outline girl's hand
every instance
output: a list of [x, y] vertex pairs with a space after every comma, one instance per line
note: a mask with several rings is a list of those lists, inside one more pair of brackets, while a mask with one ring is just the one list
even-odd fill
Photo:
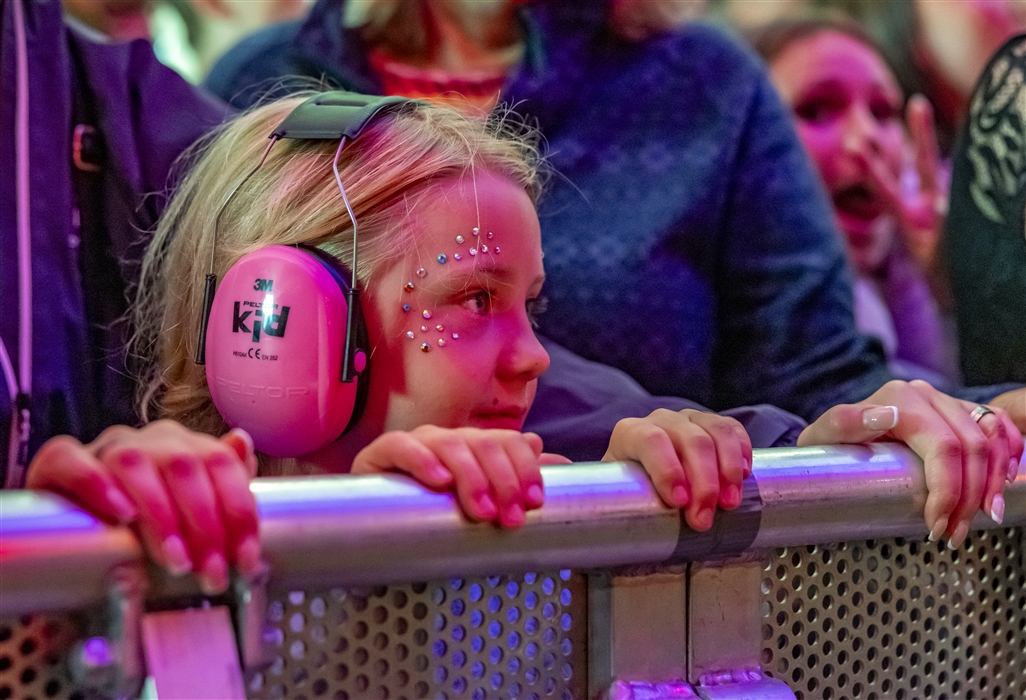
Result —
[[750, 438], [740, 423], [733, 419], [715, 414], [688, 409], [677, 412], [660, 408], [645, 418], [630, 418], [619, 421], [614, 429], [603, 461], [634, 460], [640, 462], [650, 476], [659, 495], [668, 506], [685, 509], [686, 522], [695, 530], [703, 531], [711, 527], [716, 506], [731, 510], [741, 503], [741, 481], [751, 473], [752, 449]]
[[109, 428], [87, 446], [69, 436], [57, 436], [44, 444], [29, 466], [26, 487], [51, 491], [66, 497], [99, 518], [110, 523], [133, 524], [152, 558], [175, 575], [195, 572], [204, 591], [212, 595], [228, 588], [228, 564], [234, 565], [245, 575], [253, 575], [261, 568], [256, 503], [248, 485], [256, 473], [257, 463], [250, 436], [241, 430], [231, 431], [220, 439], [190, 431], [174, 421], [161, 420], [137, 429], [121, 426]]
[[505, 528], [517, 528], [524, 524], [527, 510], [539, 508], [545, 502], [539, 463], [552, 463], [549, 454], [543, 460], [542, 441], [538, 435], [510, 430], [465, 428], [445, 429], [424, 424], [412, 431], [395, 431], [384, 433], [356, 455], [351, 474], [371, 474], [399, 470], [407, 473], [431, 488], [454, 489], [464, 513], [472, 520], [497, 523]]
[[1000, 523], [1004, 513], [1003, 488], [1014, 464], [1016, 468], [1023, 452], [1023, 437], [1005, 410], [997, 406], [976, 421], [971, 414], [977, 405], [947, 396], [925, 382], [917, 380], [912, 382], [890, 381], [862, 403], [832, 407], [800, 434], [798, 446], [863, 442], [882, 437], [904, 442], [924, 460], [928, 496], [925, 508], [926, 521], [933, 541], [947, 534], [952, 550], [961, 545], [967, 535], [972, 518], [979, 509]]
[[906, 115], [907, 130], [910, 137], [918, 184], [914, 192], [903, 191], [900, 180], [900, 173], [894, 173], [882, 159], [870, 159], [866, 164], [873, 185], [879, 191], [895, 219], [905, 245], [917, 264], [932, 281], [939, 272], [938, 245], [948, 204], [946, 185], [939, 180], [941, 162], [937, 143], [933, 109], [926, 97], [917, 94], [909, 98]]

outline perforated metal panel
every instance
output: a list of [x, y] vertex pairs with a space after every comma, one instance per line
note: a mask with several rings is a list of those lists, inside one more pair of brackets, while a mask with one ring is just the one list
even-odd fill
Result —
[[1026, 697], [1026, 574], [1023, 529], [973, 533], [960, 549], [952, 552], [941, 543], [895, 539], [776, 550], [762, 582], [764, 605], [762, 666], [765, 672], [788, 683], [800, 700], [863, 698], [870, 700], [981, 700], [1021, 700]]
[[285, 600], [271, 602], [269, 618], [274, 625], [278, 652], [271, 669], [253, 678], [248, 691], [251, 698], [413, 699], [420, 698], [504, 698], [534, 700], [557, 698], [568, 700], [585, 697], [587, 675], [583, 665], [586, 628], [583, 580], [567, 571], [444, 581], [372, 589], [293, 593]]
[[44, 698], [82, 698], [81, 694], [74, 692], [65, 662], [74, 641], [82, 636], [82, 628], [74, 615], [34, 615], [15, 619], [0, 620], [0, 700], [11, 698], [21, 700], [40, 700]]

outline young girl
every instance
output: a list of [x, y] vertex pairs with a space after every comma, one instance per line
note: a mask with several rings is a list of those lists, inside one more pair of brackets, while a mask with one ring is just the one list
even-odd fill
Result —
[[[260, 474], [371, 473], [399, 469], [433, 488], [453, 489], [469, 518], [515, 528], [544, 500], [539, 465], [560, 459], [543, 453], [539, 437], [519, 432], [548, 358], [532, 331], [532, 320], [544, 281], [539, 226], [532, 202], [539, 187], [537, 152], [509, 129], [464, 117], [454, 110], [414, 102], [374, 119], [337, 153], [337, 180], [332, 168], [339, 141], [283, 139], [266, 151], [267, 137], [303, 98], [270, 103], [236, 119], [211, 140], [172, 202], [147, 255], [137, 317], [141, 344], [150, 365], [148, 403], [164, 419], [139, 430], [113, 429], [87, 447], [59, 438], [43, 448], [29, 472], [31, 486], [63, 492], [105, 520], [136, 521], [149, 552], [171, 572], [195, 571], [207, 591], [224, 589], [229, 564], [246, 574], [259, 566], [256, 509], [247, 484], [258, 470], [253, 443], [245, 431], [230, 428], [213, 403], [205, 369], [194, 362], [203, 307], [203, 280], [211, 261], [220, 279], [242, 256], [273, 244], [314, 246], [342, 261], [350, 260], [355, 221], [360, 255], [355, 272], [368, 334], [369, 364], [366, 404], [355, 423], [337, 439], [285, 459], [268, 457], [276, 445], [263, 443]], [[977, 508], [1001, 516], [1001, 480], [1023, 446], [1006, 437], [1004, 412], [983, 415], [978, 428], [962, 405], [927, 388], [892, 382], [861, 404], [833, 408], [802, 434], [801, 444], [859, 441], [886, 435], [915, 444], [935, 473], [926, 518], [936, 537], [947, 533], [959, 545]], [[710, 413], [660, 411], [619, 421], [604, 459], [641, 461], [666, 504], [682, 509], [694, 529], [708, 529], [716, 507], [732, 508], [741, 503], [740, 481], [751, 471], [751, 442], [739, 422]], [[991, 457], [965, 461], [932, 437], [973, 432], [992, 437]], [[941, 409], [952, 414], [950, 428], [936, 416]], [[233, 323], [249, 322], [239, 307]]]
[[[907, 105], [909, 143], [903, 123], [904, 100], [896, 78], [869, 37], [855, 22], [831, 17], [778, 21], [757, 32], [752, 40], [767, 62], [774, 84], [794, 113], [798, 134], [814, 162], [833, 201], [837, 222], [845, 237], [850, 258], [856, 270], [856, 319], [860, 330], [880, 338], [896, 376], [917, 376], [943, 382], [958, 380], [953, 328], [944, 319], [936, 299], [947, 296], [937, 258], [937, 243], [946, 203], [930, 105], [922, 96], [914, 96]], [[914, 170], [905, 163], [914, 158]]]

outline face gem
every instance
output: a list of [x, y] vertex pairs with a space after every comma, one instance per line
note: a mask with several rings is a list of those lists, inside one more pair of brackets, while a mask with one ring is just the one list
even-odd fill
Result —
[[493, 252], [494, 254], [498, 254], [500, 253], [500, 249], [499, 246], [494, 246], [493, 248]]
[[439, 340], [438, 338], [438, 345], [439, 347], [443, 347], [447, 344], [446, 343], [445, 339], [440, 338]]
[[424, 310], [422, 313], [423, 318], [425, 319], [429, 319], [433, 316], [429, 310]]
[[480, 250], [483, 253], [487, 253], [488, 251], [488, 246], [486, 245], [481, 245]]
[[431, 347], [429, 343], [422, 343], [420, 347], [420, 348], [422, 352], [426, 353], [430, 351]]
[[458, 253], [457, 253], [455, 254], [454, 255], [454, 259], [458, 261], [462, 260], [462, 255]]
[[487, 234], [487, 238], [491, 240], [494, 236], [493, 232], [491, 231], [490, 230]]
[[426, 326], [421, 326], [421, 332], [426, 332], [428, 331], [428, 327]]
[[479, 235], [479, 229], [478, 227], [474, 227], [472, 230], [472, 235], [476, 237], [477, 236]]
[[414, 339], [416, 334], [412, 331], [408, 331], [405, 336], [409, 339]]
[[446, 263], [448, 258], [447, 258], [446, 254], [439, 254], [437, 257], [437, 262], [440, 264], [444, 264]]
[[455, 238], [456, 244], [460, 244], [464, 243], [465, 239], [462, 235], [457, 235]]
[[406, 313], [408, 313], [411, 309], [411, 305], [407, 303], [406, 303], [402, 305], [402, 310]]
[[444, 328], [442, 324], [437, 324], [436, 327], [435, 327], [438, 332], [443, 332], [444, 330]]
[[452, 339], [457, 340], [459, 337], [458, 333], [453, 332], [451, 335], [452, 335]]
[[422, 278], [426, 277], [427, 272], [426, 271], [423, 267], [416, 269], [416, 275], [418, 278]]
[[472, 256], [476, 256], [477, 252], [477, 249], [475, 248], [470, 248], [469, 250], [469, 254]]
[[407, 292], [411, 292], [414, 290], [415, 286], [413, 282], [412, 281], [408, 281], [404, 286], [404, 290]]

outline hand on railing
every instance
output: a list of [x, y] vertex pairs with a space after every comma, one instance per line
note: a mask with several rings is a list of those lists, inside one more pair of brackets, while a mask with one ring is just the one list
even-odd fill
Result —
[[85, 445], [68, 436], [55, 437], [44, 444], [29, 466], [26, 486], [59, 493], [108, 523], [133, 524], [152, 557], [174, 575], [194, 571], [205, 593], [216, 593], [227, 589], [229, 564], [235, 565], [243, 574], [255, 574], [260, 565], [256, 502], [248, 486], [258, 467], [251, 439], [244, 431], [231, 431], [220, 439], [188, 430], [174, 421], [155, 421], [140, 429], [118, 426], [105, 430], [94, 442]]
[[353, 462], [351, 474], [373, 474], [399, 470], [407, 473], [433, 489], [454, 489], [464, 513], [473, 520], [496, 523], [507, 528], [517, 528], [524, 524], [527, 510], [539, 508], [545, 502], [540, 465], [565, 459], [542, 453], [542, 440], [538, 435], [510, 430], [466, 428], [448, 429], [425, 425], [410, 431], [390, 431], [380, 436], [358, 453]]
[[741, 483], [752, 471], [752, 446], [749, 436], [741, 424], [732, 418], [690, 409], [676, 412], [660, 408], [645, 418], [630, 418], [619, 421], [614, 429], [603, 461], [633, 460], [641, 463], [650, 476], [659, 495], [668, 506], [685, 509], [685, 519], [694, 530], [704, 531], [711, 527], [716, 506], [728, 509], [736, 508], [741, 503]]
[[[1003, 484], [1014, 474], [1023, 451], [1023, 436], [1001, 407], [987, 408], [953, 398], [938, 391], [928, 384], [919, 380], [911, 382], [891, 381], [864, 401], [857, 404], [836, 406], [825, 413], [802, 433], [798, 441], [799, 446], [863, 442], [882, 437], [904, 442], [923, 459], [928, 493], [924, 510], [932, 541], [946, 535], [952, 550], [961, 545], [969, 531], [970, 523], [977, 510], [981, 510], [1000, 524], [1004, 514]], [[873, 421], [873, 416], [894, 407], [893, 425]]]

